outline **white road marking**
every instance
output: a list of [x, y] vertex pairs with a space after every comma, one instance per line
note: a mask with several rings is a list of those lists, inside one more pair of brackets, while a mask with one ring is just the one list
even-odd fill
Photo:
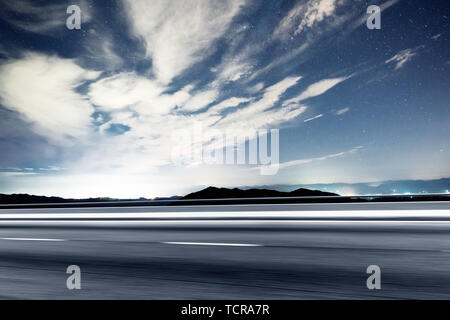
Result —
[[51, 239], [33, 238], [0, 238], [0, 240], [17, 241], [41, 241], [54, 242], [58, 242], [67, 241], [64, 239]]
[[187, 245], [206, 246], [228, 246], [247, 247], [261, 247], [264, 245], [258, 244], [251, 244], [231, 243], [215, 243], [197, 242], [160, 242], [164, 244], [177, 245]]

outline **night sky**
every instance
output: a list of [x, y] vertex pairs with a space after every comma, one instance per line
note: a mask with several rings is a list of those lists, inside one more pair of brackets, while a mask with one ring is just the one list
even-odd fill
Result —
[[[390, 180], [430, 180], [450, 177], [450, 87], [449, 2], [440, 0], [396, 0], [382, 1], [330, 0], [287, 1], [217, 0], [17, 1], [0, 0], [0, 193], [26, 193], [72, 197], [108, 196], [122, 198], [164, 196], [184, 193], [209, 185], [233, 187], [259, 185], [380, 182]], [[275, 175], [261, 175], [256, 164], [228, 165], [193, 162], [173, 163], [174, 133], [193, 128], [199, 122], [205, 130], [280, 130], [279, 169]], [[378, 5], [381, 9], [381, 30], [366, 27], [368, 5]], [[81, 10], [81, 29], [69, 30], [66, 25], [69, 5], [78, 5]], [[201, 140], [205, 148], [213, 148], [214, 142]]]

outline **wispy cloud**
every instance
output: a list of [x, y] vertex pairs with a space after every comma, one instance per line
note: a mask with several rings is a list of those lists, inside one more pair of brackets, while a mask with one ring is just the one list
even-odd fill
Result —
[[8, 172], [0, 172], [0, 176], [10, 177], [21, 176], [32, 176], [38, 174], [34, 172], [18, 172], [10, 171]]
[[280, 169], [293, 166], [303, 165], [314, 162], [320, 161], [324, 161], [329, 159], [341, 157], [350, 154], [354, 153], [363, 148], [363, 146], [358, 146], [349, 150], [323, 156], [314, 158], [304, 159], [294, 160], [286, 162], [280, 164]]
[[213, 106], [209, 109], [208, 108], [208, 112], [215, 113], [221, 113], [222, 111], [227, 109], [236, 107], [244, 103], [246, 103], [252, 100], [251, 98], [241, 98], [234, 97], [227, 99]]
[[304, 120], [304, 122], [308, 122], [312, 121], [316, 119], [322, 118], [323, 116], [323, 114], [319, 114], [315, 116]]
[[206, 0], [190, 1], [162, 0], [149, 1], [143, 0], [124, 0], [125, 8], [134, 31], [135, 35], [142, 39], [147, 51], [147, 55], [152, 58], [152, 62], [158, 80], [164, 83], [170, 83], [172, 79], [211, 53], [211, 44], [224, 34], [233, 18], [238, 14], [244, 2], [243, 0]]
[[340, 77], [338, 78], [333, 78], [321, 80], [307, 87], [307, 89], [297, 96], [285, 101], [283, 104], [284, 105], [294, 104], [313, 97], [316, 97], [323, 94], [337, 85], [342, 82], [348, 79], [350, 77]]
[[262, 117], [265, 114], [263, 112], [273, 107], [280, 99], [283, 94], [290, 88], [296, 84], [302, 77], [288, 77], [265, 89], [262, 98], [252, 103], [247, 106], [225, 116], [220, 122], [220, 124], [225, 125], [230, 125], [245, 126], [251, 124], [254, 119], [251, 118], [254, 116]]
[[346, 113], [350, 111], [350, 108], [346, 107], [347, 108], [343, 108], [336, 111], [336, 115], [341, 115]]
[[89, 30], [91, 30], [87, 36], [86, 40], [86, 44], [84, 47], [86, 51], [86, 55], [83, 56], [83, 60], [87, 61], [91, 64], [95, 64], [96, 66], [109, 71], [120, 70], [124, 66], [125, 62], [123, 58], [117, 54], [114, 50], [114, 44], [111, 36], [105, 32], [101, 33], [97, 33], [94, 28]]
[[44, 171], [53, 172], [51, 171], [55, 172], [60, 171], [63, 169], [57, 166], [46, 166], [48, 167], [40, 168], [39, 169], [40, 171]]
[[432, 40], [437, 40], [443, 35], [440, 33], [438, 34], [437, 34], [431, 37]]
[[389, 59], [384, 62], [387, 64], [394, 62], [395, 64], [395, 70], [397, 70], [403, 68], [407, 62], [411, 61], [418, 53], [418, 51], [424, 46], [418, 46], [420, 47], [406, 49], [399, 52], [395, 55]]
[[337, 0], [310, 0], [306, 2], [301, 1], [296, 4], [281, 21], [273, 33], [273, 37], [284, 39], [298, 35], [306, 29], [313, 27], [327, 18], [333, 16], [338, 5], [341, 2]]
[[207, 89], [198, 92], [192, 96], [190, 98], [187, 102], [183, 104], [183, 110], [189, 111], [191, 112], [200, 110], [204, 108], [212, 103], [217, 99], [219, 95], [219, 91], [216, 89]]
[[249, 56], [249, 52], [244, 51], [236, 54], [233, 52], [231, 52], [224, 57], [219, 65], [211, 70], [217, 73], [217, 79], [214, 84], [226, 83], [229, 82], [234, 82], [239, 80], [246, 76], [250, 75], [254, 67]]
[[[54, 35], [50, 32], [58, 29], [66, 31], [65, 27], [67, 16], [66, 11], [69, 4], [65, 3], [55, 4], [46, 4], [48, 5], [37, 4], [33, 1], [23, 0], [7, 1], [9, 0], [0, 0], [2, 7], [0, 17], [16, 27], [29, 32], [51, 36]], [[89, 4], [84, 0], [79, 0], [74, 3], [80, 6], [82, 14], [82, 22], [87, 24], [91, 19], [91, 14]]]

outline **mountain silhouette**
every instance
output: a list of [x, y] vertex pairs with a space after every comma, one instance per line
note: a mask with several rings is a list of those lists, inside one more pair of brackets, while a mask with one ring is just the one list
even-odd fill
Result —
[[15, 208], [36, 208], [57, 207], [61, 208], [70, 207], [99, 207], [160, 206], [201, 205], [249, 204], [324, 203], [372, 202], [424, 201], [450, 201], [450, 194], [429, 194], [405, 195], [341, 196], [335, 193], [321, 191], [302, 188], [291, 191], [280, 191], [268, 189], [254, 188], [249, 189], [229, 188], [219, 188], [211, 186], [202, 190], [191, 193], [183, 197], [178, 196], [149, 199], [144, 198], [134, 199], [117, 199], [105, 197], [82, 199], [67, 199], [59, 197], [54, 197], [38, 196], [26, 194], [0, 194], [0, 208], [9, 208], [8, 205], [14, 205]]
[[183, 197], [182, 200], [207, 199], [253, 198], [283, 197], [309, 197], [332, 196], [339, 196], [338, 194], [316, 190], [311, 190], [302, 188], [289, 192], [283, 192], [274, 190], [266, 189], [248, 189], [244, 190], [236, 188], [231, 189], [227, 188], [208, 187], [208, 188], [202, 190], [197, 192], [191, 193]]
[[13, 204], [36, 203], [62, 203], [71, 201], [71, 199], [66, 199], [58, 197], [54, 197], [38, 196], [26, 194], [14, 194], [8, 195], [4, 194], [0, 194], [0, 204]]

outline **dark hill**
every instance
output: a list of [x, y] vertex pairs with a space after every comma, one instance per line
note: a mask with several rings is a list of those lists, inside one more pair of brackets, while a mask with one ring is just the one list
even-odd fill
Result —
[[338, 194], [313, 190], [305, 189], [301, 188], [290, 192], [284, 192], [266, 189], [251, 189], [243, 190], [236, 188], [231, 189], [225, 188], [208, 187], [208, 188], [202, 190], [197, 192], [191, 193], [182, 198], [183, 200], [202, 199], [215, 199], [238, 198], [252, 198], [275, 197], [305, 197], [328, 196], [339, 196]]
[[61, 203], [68, 202], [71, 200], [57, 197], [52, 197], [38, 196], [26, 194], [14, 194], [8, 195], [4, 194], [0, 194], [0, 204], [15, 204], [38, 203]]
[[308, 197], [327, 196], [339, 196], [339, 194], [329, 192], [325, 192], [317, 190], [313, 190], [302, 188], [300, 188], [293, 191], [286, 193], [291, 197]]

